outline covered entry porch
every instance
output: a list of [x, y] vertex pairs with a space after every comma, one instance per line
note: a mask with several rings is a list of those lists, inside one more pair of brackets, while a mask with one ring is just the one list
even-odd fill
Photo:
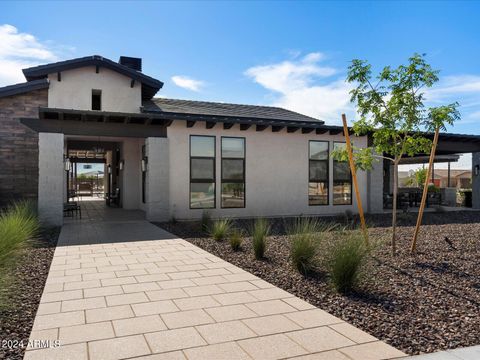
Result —
[[[450, 211], [476, 209], [480, 209], [480, 135], [448, 134], [444, 133], [440, 135], [430, 177], [426, 180], [432, 188], [427, 197], [427, 208], [441, 206], [445, 210]], [[429, 154], [421, 154], [417, 156], [403, 158], [400, 164], [398, 180], [399, 190], [397, 202], [399, 209], [408, 209], [412, 211], [418, 210], [424, 186], [416, 183], [413, 171], [407, 172], [414, 167], [428, 169]], [[371, 187], [370, 200], [370, 209], [374, 208], [374, 212], [391, 211], [394, 175], [393, 167], [389, 161], [383, 161], [376, 166], [370, 177], [380, 185], [381, 178], [383, 192], [382, 199]], [[455, 172], [453, 165], [465, 154], [471, 155], [471, 164], [464, 166], [464, 171]], [[462, 179], [454, 178], [457, 173], [462, 173]], [[467, 192], [467, 202], [460, 199]]]
[[[64, 221], [64, 204], [69, 201], [72, 190], [79, 191], [74, 172], [75, 164], [83, 163], [104, 164], [104, 183], [96, 188], [97, 196], [103, 197], [113, 205], [128, 210], [140, 210], [145, 212], [146, 220], [164, 220], [168, 219], [169, 195], [169, 181], [168, 174], [169, 152], [168, 140], [166, 136], [166, 123], [148, 115], [100, 112], [96, 111], [78, 111], [48, 108], [40, 108], [40, 119], [22, 119], [22, 123], [39, 133], [39, 165], [38, 206], [40, 219], [44, 224], [60, 226]], [[141, 118], [142, 122], [136, 121]]]

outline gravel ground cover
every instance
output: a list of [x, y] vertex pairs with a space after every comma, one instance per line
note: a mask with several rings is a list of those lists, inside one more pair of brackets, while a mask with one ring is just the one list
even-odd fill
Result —
[[42, 230], [38, 239], [32, 246], [19, 253], [9, 271], [6, 279], [0, 282], [1, 291], [0, 318], [0, 359], [17, 360], [23, 359], [23, 355], [27, 344], [47, 276], [59, 234], [59, 229]]
[[[330, 285], [326, 274], [321, 272], [312, 277], [304, 278], [294, 270], [289, 259], [289, 240], [284, 231], [284, 219], [272, 219], [272, 236], [269, 237], [265, 260], [255, 260], [252, 253], [251, 239], [246, 238], [239, 253], [232, 251], [227, 241], [216, 242], [200, 231], [200, 224], [191, 222], [163, 223], [158, 225], [204, 249], [349, 322], [406, 353], [417, 354], [480, 344], [480, 212], [453, 212], [449, 213], [426, 213], [418, 242], [418, 252], [413, 256], [409, 254], [409, 246], [416, 219], [416, 214], [400, 214], [398, 233], [398, 255], [393, 258], [388, 244], [391, 220], [389, 215], [368, 218], [370, 236], [379, 242], [368, 262], [360, 288], [355, 292], [345, 296], [337, 294]], [[236, 225], [248, 229], [252, 221], [242, 220]], [[325, 220], [345, 224], [345, 218], [329, 219]]]

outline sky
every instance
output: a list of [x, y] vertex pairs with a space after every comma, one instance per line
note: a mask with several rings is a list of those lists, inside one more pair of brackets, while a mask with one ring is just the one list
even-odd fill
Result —
[[306, 1], [220, 2], [185, 1], [173, 2], [66, 2], [15, 2], [1, 1], [0, 6], [0, 86], [24, 81], [21, 68], [72, 58], [96, 54], [115, 60], [123, 55], [143, 58], [143, 72], [164, 82], [164, 86], [156, 96], [186, 99], [280, 106], [324, 120], [328, 124], [341, 124], [340, 115], [346, 113], [351, 122], [355, 117], [355, 106], [350, 101], [349, 91], [353, 85], [345, 83], [346, 72], [351, 59], [368, 59], [376, 73], [386, 65], [397, 66], [403, 63], [414, 53], [426, 53], [429, 64], [440, 71], [440, 80], [426, 95], [429, 107], [459, 101], [462, 118], [449, 131], [457, 133], [480, 134], [480, 21], [480, 1], [432, 1], [314, 2]]

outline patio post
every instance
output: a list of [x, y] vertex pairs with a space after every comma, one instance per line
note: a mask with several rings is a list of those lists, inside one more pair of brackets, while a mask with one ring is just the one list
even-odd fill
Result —
[[146, 177], [146, 216], [148, 221], [166, 221], [170, 219], [169, 188], [169, 144], [167, 138], [159, 137], [150, 137], [145, 140], [147, 162]]
[[45, 133], [39, 132], [39, 155], [38, 164], [39, 168], [38, 187], [38, 208], [39, 218], [42, 223], [47, 225], [60, 226], [63, 224], [63, 212], [65, 176], [64, 163], [64, 134], [52, 133]]
[[475, 209], [480, 209], [480, 152], [475, 152], [477, 153], [472, 153], [472, 208]]

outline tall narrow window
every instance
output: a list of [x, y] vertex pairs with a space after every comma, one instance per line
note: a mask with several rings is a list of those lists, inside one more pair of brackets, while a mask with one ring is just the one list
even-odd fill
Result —
[[195, 209], [206, 209], [215, 208], [215, 136], [192, 136], [190, 138], [190, 208]]
[[221, 142], [221, 178], [222, 182], [221, 187], [221, 208], [245, 208], [245, 138], [231, 137], [222, 137]]
[[[352, 205], [352, 180], [351, 173], [349, 165], [347, 161], [339, 161], [333, 160], [333, 205]], [[344, 148], [346, 147], [346, 143], [340, 143], [334, 142], [334, 149]]]
[[309, 144], [309, 205], [313, 206], [318, 205], [328, 205], [329, 201], [328, 199], [329, 167], [329, 143], [326, 141], [310, 141]]
[[94, 90], [96, 89], [92, 90], [92, 110], [96, 110], [100, 111], [101, 109], [101, 90]]

